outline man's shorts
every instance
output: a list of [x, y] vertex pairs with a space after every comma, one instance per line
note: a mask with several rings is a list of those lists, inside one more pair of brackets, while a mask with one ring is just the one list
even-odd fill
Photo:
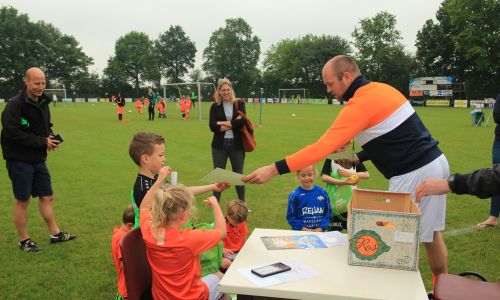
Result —
[[39, 163], [31, 163], [12, 160], [7, 160], [6, 165], [10, 179], [12, 183], [13, 192], [16, 199], [20, 201], [28, 201], [31, 197], [49, 196], [53, 194], [50, 174], [45, 162]]
[[409, 173], [390, 178], [389, 183], [389, 191], [398, 192], [404, 192], [411, 193], [413, 201], [420, 209], [422, 216], [422, 221], [421, 242], [432, 242], [434, 232], [444, 230], [445, 226], [446, 202], [446, 195], [435, 195], [423, 197], [420, 203], [415, 203], [415, 194], [416, 186], [428, 178], [432, 178], [445, 179], [449, 177], [450, 173], [448, 162], [444, 154], [443, 154], [433, 161], [422, 167]]

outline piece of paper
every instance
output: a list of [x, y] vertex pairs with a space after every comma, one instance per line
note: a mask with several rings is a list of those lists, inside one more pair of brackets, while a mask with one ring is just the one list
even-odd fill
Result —
[[296, 281], [301, 279], [319, 276], [319, 273], [315, 270], [306, 265], [300, 261], [296, 260], [282, 260], [281, 262], [291, 267], [292, 270], [281, 273], [273, 275], [266, 277], [260, 277], [250, 272], [252, 269], [264, 266], [266, 265], [255, 266], [247, 268], [242, 268], [238, 270], [241, 274], [253, 283], [258, 287], [264, 287], [278, 284], [286, 282]]
[[329, 155], [327, 158], [332, 160], [343, 159], [350, 159], [348, 160], [354, 161], [359, 160], [359, 159], [356, 154], [353, 150], [352, 148], [347, 148], [346, 150], [338, 152], [335, 152]]
[[236, 173], [225, 169], [217, 168], [216, 168], [200, 180], [211, 183], [228, 183], [232, 185], [244, 185], [244, 183], [240, 180], [243, 176], [242, 174]]
[[310, 233], [309, 235], [303, 235], [281, 236], [265, 236], [260, 238], [268, 250], [294, 249], [320, 248], [328, 248], [319, 237]]
[[328, 247], [340, 246], [344, 246], [348, 244], [348, 239], [347, 234], [343, 234], [340, 232], [336, 231], [333, 231], [329, 232], [317, 233], [317, 235], [327, 246]]

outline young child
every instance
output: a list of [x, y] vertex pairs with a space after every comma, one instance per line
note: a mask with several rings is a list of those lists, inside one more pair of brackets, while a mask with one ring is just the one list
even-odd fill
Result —
[[138, 113], [142, 114], [142, 110], [143, 102], [142, 102], [144, 97], [140, 98], [142, 99], [136, 99], [135, 103], [136, 109], [138, 112]]
[[166, 108], [165, 102], [163, 98], [160, 98], [159, 102], [158, 103], [158, 112], [159, 110], [158, 118], [166, 118], [166, 112], [165, 114]]
[[191, 109], [191, 99], [190, 101], [189, 96], [185, 95], [180, 102], [180, 108], [182, 115], [182, 119], [185, 120], [189, 119], [189, 113]]
[[115, 98], [114, 101], [116, 104], [116, 106], [118, 118], [119, 121], [122, 121], [123, 116], [124, 112], [125, 100], [122, 96], [121, 93], [118, 93], [118, 97]]
[[347, 229], [347, 213], [349, 201], [351, 200], [352, 195], [352, 191], [356, 186], [360, 179], [368, 179], [370, 175], [364, 165], [360, 163], [351, 169], [347, 169], [343, 168], [330, 159], [326, 159], [323, 166], [321, 178], [323, 182], [327, 183], [326, 190], [331, 200], [332, 212], [332, 218], [329, 226], [329, 230], [341, 231]]
[[[165, 162], [165, 158], [164, 154], [165, 150], [165, 141], [163, 137], [154, 133], [140, 132], [135, 134], [129, 146], [129, 154], [132, 159], [139, 167], [138, 174], [132, 192], [132, 204], [135, 214], [135, 223], [134, 228], [139, 226], [139, 208], [144, 197], [156, 180], [158, 172]], [[196, 195], [212, 191], [219, 192], [229, 187], [228, 184], [215, 183], [210, 185], [189, 187], [188, 188], [192, 193]]]
[[227, 269], [236, 255], [236, 253], [240, 251], [245, 241], [248, 231], [246, 221], [248, 213], [248, 208], [243, 200], [232, 200], [227, 203], [226, 208], [226, 228], [227, 234], [224, 240], [223, 259], [221, 269]]
[[297, 177], [301, 185], [291, 193], [290, 193], [288, 201], [287, 218], [288, 222], [292, 228], [292, 230], [313, 231], [321, 232], [326, 230], [331, 218], [331, 210], [329, 197], [325, 190], [318, 186], [314, 185], [314, 179], [316, 176], [316, 171], [313, 165], [296, 171]]
[[182, 229], [183, 225], [188, 221], [194, 209], [193, 205], [194, 195], [184, 187], [179, 185], [162, 188], [163, 181], [167, 178], [170, 171], [170, 167], [163, 167], [159, 172], [158, 178], [146, 195], [140, 207], [141, 230], [146, 247], [147, 255], [152, 271], [152, 294], [154, 299], [219, 299], [222, 295], [216, 288], [223, 274], [219, 272], [201, 277], [201, 270], [199, 254], [213, 247], [226, 237], [226, 229], [225, 220], [216, 198], [212, 196], [203, 201], [213, 209], [215, 229], [208, 230]]
[[111, 244], [112, 250], [112, 256], [114, 264], [118, 274], [117, 280], [118, 292], [116, 300], [122, 300], [128, 297], [125, 281], [122, 262], [122, 256], [121, 252], [120, 243], [123, 238], [130, 230], [134, 224], [135, 217], [134, 210], [130, 204], [123, 212], [122, 221], [122, 225], [114, 228], [113, 233]]

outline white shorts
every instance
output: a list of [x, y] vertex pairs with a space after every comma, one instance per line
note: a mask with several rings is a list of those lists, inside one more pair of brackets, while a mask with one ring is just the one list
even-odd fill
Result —
[[407, 192], [412, 194], [412, 200], [420, 209], [422, 216], [422, 221], [421, 242], [433, 242], [433, 236], [435, 231], [442, 231], [445, 227], [446, 201], [446, 195], [435, 195], [423, 197], [420, 203], [415, 203], [415, 191], [418, 184], [429, 178], [445, 179], [449, 177], [450, 173], [448, 162], [444, 154], [443, 154], [433, 161], [422, 167], [409, 173], [392, 177], [389, 181], [389, 191], [398, 192]]
[[218, 291], [217, 287], [220, 281], [219, 277], [213, 274], [209, 274], [201, 278], [204, 283], [208, 286], [209, 293], [209, 297], [208, 300], [217, 300], [221, 298], [223, 294], [222, 293]]

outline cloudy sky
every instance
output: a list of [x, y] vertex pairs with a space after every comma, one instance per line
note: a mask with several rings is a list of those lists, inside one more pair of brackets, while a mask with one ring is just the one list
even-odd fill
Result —
[[380, 11], [387, 11], [397, 16], [397, 27], [401, 32], [407, 50], [414, 52], [416, 33], [420, 30], [427, 19], [435, 19], [435, 14], [440, 5], [441, 0], [421, 0], [417, 1], [395, 0], [221, 0], [144, 0], [140, 1], [128, 0], [31, 0], [0, 0], [0, 6], [12, 6], [20, 12], [27, 14], [32, 21], [43, 20], [54, 25], [64, 33], [75, 37], [80, 43], [85, 53], [95, 59], [91, 70], [101, 72], [105, 68], [108, 58], [114, 54], [114, 46], [117, 39], [133, 30], [147, 33], [151, 39], [156, 39], [160, 33], [166, 31], [170, 25], [181, 25], [187, 34], [195, 43], [197, 48], [196, 65], [200, 66], [202, 62], [202, 51], [207, 45], [212, 32], [224, 25], [224, 19], [241, 17], [246, 20], [253, 29], [253, 33], [261, 38], [261, 52], [264, 53], [273, 44], [282, 39], [303, 36], [309, 33], [319, 35], [323, 34], [338, 35], [351, 41], [351, 34], [361, 19], [375, 16]]

